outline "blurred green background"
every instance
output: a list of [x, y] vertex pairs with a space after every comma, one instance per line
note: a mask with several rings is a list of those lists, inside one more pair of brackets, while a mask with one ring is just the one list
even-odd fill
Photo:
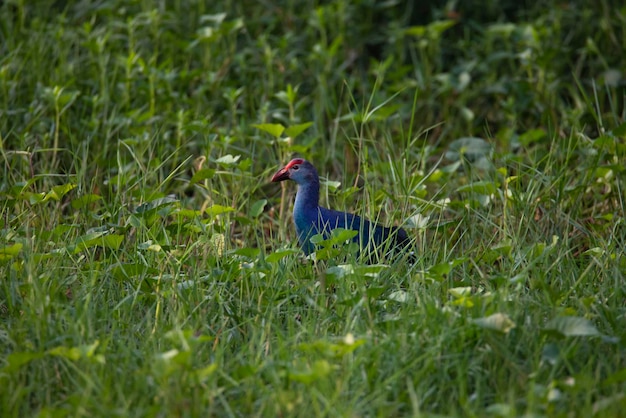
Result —
[[[625, 89], [626, 83], [626, 5], [608, 0], [331, 1], [41, 1], [7, 0], [0, 2], [0, 406], [1, 416], [347, 416], [440, 416], [557, 417], [622, 416], [625, 402], [626, 236], [624, 186], [626, 159]], [[290, 214], [295, 185], [269, 183], [270, 175], [296, 154], [313, 161], [322, 176], [322, 204], [355, 212], [388, 225], [403, 225], [415, 240], [418, 264], [360, 265], [336, 248], [316, 262], [305, 260], [295, 246]]]

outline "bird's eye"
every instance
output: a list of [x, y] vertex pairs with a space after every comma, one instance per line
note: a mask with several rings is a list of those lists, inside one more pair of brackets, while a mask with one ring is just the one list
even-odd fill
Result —
[[297, 165], [295, 165], [293, 166], [292, 167], [293, 170], [298, 170], [299, 168], [299, 166]]

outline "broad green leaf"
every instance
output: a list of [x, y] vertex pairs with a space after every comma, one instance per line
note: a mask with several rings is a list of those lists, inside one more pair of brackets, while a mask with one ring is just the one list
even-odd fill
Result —
[[493, 146], [482, 138], [472, 137], [462, 137], [451, 142], [445, 154], [446, 158], [452, 161], [457, 161], [465, 159], [469, 161], [475, 161], [481, 158], [485, 158], [490, 156], [493, 150]]
[[115, 250], [119, 249], [120, 246], [124, 239], [124, 235], [115, 234], [111, 234], [103, 237], [101, 241], [102, 241], [99, 245], [104, 248], [109, 248]]
[[26, 181], [21, 181], [17, 182], [12, 186], [9, 187], [9, 195], [15, 198], [20, 198], [25, 193], [26, 193], [29, 188], [37, 181], [37, 177], [34, 177]]
[[594, 148], [603, 149], [611, 153], [615, 152], [616, 144], [616, 139], [614, 135], [605, 134], [607, 135], [602, 135], [595, 139], [592, 144]]
[[327, 376], [332, 370], [331, 365], [325, 360], [317, 360], [311, 368], [306, 369], [298, 371], [289, 371], [289, 378], [300, 383], [309, 384]]
[[219, 366], [215, 363], [210, 364], [210, 365], [203, 367], [199, 369], [194, 369], [194, 373], [199, 382], [204, 382], [216, 372]]
[[328, 188], [332, 191], [336, 191], [341, 185], [341, 182], [328, 180], [326, 180], [321, 182], [322, 185]]
[[216, 164], [217, 163], [224, 165], [233, 165], [237, 163], [241, 157], [240, 155], [232, 156], [234, 155], [228, 154], [224, 156], [223, 156], [216, 160]]
[[608, 183], [613, 179], [614, 175], [614, 174], [613, 170], [609, 167], [603, 166], [605, 167], [597, 167], [594, 171], [594, 176], [596, 177], [597, 181], [600, 181]]
[[541, 256], [545, 251], [547, 247], [547, 244], [543, 242], [538, 242], [533, 244], [530, 248], [527, 253], [530, 258], [531, 259], [535, 259]]
[[[356, 292], [354, 292], [351, 297], [345, 298], [338, 301], [339, 304], [344, 305], [351, 307], [355, 306], [363, 301], [363, 299], [362, 295]], [[328, 275], [326, 283], [327, 285], [331, 284], [331, 285], [335, 283], [328, 279]]]
[[324, 239], [323, 235], [319, 234], [316, 235], [311, 238], [311, 242], [317, 245], [321, 245], [324, 247], [329, 247], [335, 245], [339, 245], [351, 240], [357, 235], [358, 235], [358, 231], [347, 229], [340, 228], [332, 229], [331, 235], [328, 239]]
[[443, 32], [456, 25], [456, 21], [451, 19], [447, 19], [445, 20], [440, 20], [434, 21], [428, 24], [428, 28], [429, 32], [436, 34], [438, 38]]
[[45, 193], [44, 193], [23, 192], [25, 193], [20, 194], [20, 198], [24, 200], [27, 200], [30, 204], [34, 205], [39, 203], [42, 202], [45, 196]]
[[196, 32], [197, 38], [200, 40], [211, 40], [214, 38], [217, 31], [213, 28], [211, 27], [206, 26], [199, 28]]
[[553, 318], [545, 325], [544, 330], [548, 331], [552, 331], [566, 337], [581, 336], [597, 336], [601, 335], [597, 328], [587, 319], [582, 317], [565, 316]]
[[368, 298], [375, 299], [379, 298], [384, 292], [388, 290], [388, 288], [384, 286], [371, 286], [366, 289], [366, 294]]
[[163, 353], [157, 354], [156, 359], [162, 361], [167, 364], [174, 366], [176, 369], [179, 366], [186, 366], [190, 364], [191, 356], [191, 351], [183, 351], [174, 349]]
[[129, 278], [145, 274], [154, 275], [158, 274], [158, 270], [152, 267], [147, 266], [143, 264], [137, 263], [117, 263], [110, 268], [109, 271], [116, 279], [121, 280], [129, 279]]
[[291, 83], [287, 83], [286, 90], [276, 93], [276, 97], [280, 98], [286, 104], [291, 104], [295, 103], [297, 92], [299, 88], [298, 85], [294, 90], [294, 88]]
[[613, 414], [609, 413], [606, 415], [600, 412], [614, 405], [620, 409], [618, 410], [622, 410], [626, 402], [626, 394], [622, 393], [616, 393], [612, 395], [600, 398], [593, 403], [592, 408], [592, 416], [597, 417], [606, 416], [610, 416]]
[[255, 218], [261, 215], [262, 214], [264, 209], [267, 204], [267, 199], [260, 199], [262, 200], [258, 200], [252, 204], [250, 209], [250, 213], [249, 213], [251, 217]]
[[326, 274], [333, 277], [334, 279], [338, 280], [350, 275], [354, 274], [355, 270], [353, 265], [349, 264], [343, 264], [345, 265], [331, 266], [326, 270]]
[[463, 296], [458, 298], [451, 302], [453, 306], [459, 306], [467, 308], [470, 308], [474, 306], [474, 301], [472, 297], [467, 297]]
[[52, 258], [56, 256], [57, 257], [62, 256], [66, 254], [66, 249], [62, 248], [61, 249], [50, 251], [52, 252], [44, 253], [40, 253], [32, 254], [32, 258], [34, 262], [39, 263]]
[[331, 341], [321, 339], [310, 343], [303, 343], [298, 345], [298, 349], [304, 352], [317, 353], [321, 354], [327, 357], [340, 358], [355, 351], [359, 347], [365, 343], [365, 339], [355, 339], [353, 334], [349, 333], [339, 340]]
[[72, 200], [71, 205], [74, 209], [81, 209], [89, 205], [102, 199], [102, 197], [98, 195], [94, 194], [87, 194]]
[[513, 249], [513, 247], [510, 240], [504, 240], [498, 243], [487, 250], [485, 252], [480, 259], [488, 263], [492, 263], [501, 258], [505, 258], [510, 257]]
[[417, 214], [412, 216], [407, 220], [407, 224], [414, 228], [419, 229], [423, 229], [427, 228], [429, 224], [430, 216], [425, 216], [421, 214]]
[[606, 387], [612, 385], [621, 383], [626, 381], [626, 368], [622, 368], [622, 369], [618, 371], [613, 373], [610, 375], [603, 381], [602, 386]]
[[334, 259], [340, 256], [340, 255], [355, 254], [359, 251], [359, 245], [355, 242], [335, 244], [337, 245], [330, 244], [329, 245], [327, 241], [323, 241], [324, 248], [320, 248], [315, 251], [315, 260], [329, 260]]
[[367, 116], [369, 121], [383, 121], [388, 119], [392, 116], [398, 112], [401, 107], [399, 104], [387, 104], [389, 105], [380, 106], [372, 110]]
[[583, 251], [583, 255], [592, 255], [598, 257], [602, 256], [605, 252], [605, 251], [603, 248], [599, 247], [594, 247], [590, 248], [584, 252]]
[[8, 246], [4, 246], [0, 247], [0, 261], [8, 260], [9, 259], [13, 258], [19, 254], [23, 247], [23, 243], [15, 243], [15, 244]]
[[389, 300], [401, 303], [405, 303], [409, 301], [409, 293], [403, 290], [397, 290], [399, 291], [392, 292], [387, 298], [387, 300]]
[[310, 238], [310, 242], [316, 245], [318, 245], [326, 241], [326, 240], [323, 234], [316, 234]]
[[495, 403], [486, 407], [485, 410], [488, 414], [488, 416], [493, 417], [512, 417], [516, 416], [516, 410], [514, 405], [508, 404], [499, 403]]
[[414, 26], [407, 28], [404, 30], [404, 34], [407, 35], [419, 37], [425, 36], [427, 28], [424, 26]]
[[47, 354], [66, 358], [66, 359], [75, 361], [81, 358], [81, 351], [76, 347], [71, 347], [59, 346], [54, 348], [47, 351]]
[[233, 254], [249, 258], [250, 259], [256, 259], [260, 253], [260, 249], [258, 248], [254, 248], [247, 247], [243, 248], [240, 248], [231, 252]]
[[548, 343], [544, 345], [542, 350], [541, 359], [544, 362], [551, 365], [556, 365], [560, 358], [560, 351], [558, 345], [553, 343]]
[[176, 212], [177, 215], [182, 217], [189, 218], [196, 218], [202, 215], [202, 212], [199, 210], [195, 210], [182, 208]]
[[2, 373], [12, 373], [19, 370], [22, 366], [27, 364], [34, 360], [38, 359], [43, 358], [45, 354], [41, 352], [13, 352], [5, 358], [6, 365], [1, 369]]
[[626, 138], [626, 122], [624, 122], [614, 129], [613, 129], [612, 133], [616, 136], [623, 138]]
[[206, 209], [205, 211], [209, 216], [214, 217], [222, 214], [231, 212], [235, 211], [235, 209], [231, 207], [223, 206], [222, 205], [214, 204]]
[[276, 138], [279, 138], [285, 130], [284, 126], [280, 124], [255, 124], [251, 126], [268, 133]]
[[218, 13], [214, 14], [204, 14], [200, 16], [199, 20], [201, 24], [208, 23], [210, 23], [215, 26], [218, 27], [220, 26], [227, 16], [227, 13]]
[[160, 252], [163, 250], [162, 246], [158, 243], [153, 242], [152, 240], [148, 240], [148, 241], [138, 244], [137, 248], [141, 250], [156, 252]]
[[256, 375], [259, 371], [259, 363], [246, 363], [236, 367], [232, 376], [239, 381], [252, 376]]
[[472, 322], [482, 328], [498, 331], [503, 333], [507, 333], [517, 325], [513, 322], [507, 314], [503, 313], [495, 313], [491, 315], [486, 317], [473, 319]]
[[251, 158], [247, 158], [243, 160], [240, 160], [238, 166], [238, 168], [241, 170], [239, 171], [245, 172], [249, 171], [249, 170], [252, 165], [252, 160]]
[[88, 242], [99, 238], [107, 234], [108, 230], [104, 229], [100, 230], [94, 229], [89, 230], [86, 234], [79, 237], [75, 240], [75, 244], [77, 244], [83, 242]]
[[446, 262], [440, 263], [430, 267], [427, 272], [428, 276], [434, 279], [439, 280], [445, 276], [450, 273], [453, 268], [467, 261], [467, 257], [462, 257]]
[[214, 337], [204, 334], [198, 334], [192, 329], [187, 328], [183, 329], [177, 327], [167, 331], [164, 335], [165, 337], [176, 344], [191, 345], [198, 343], [214, 341]]
[[499, 186], [496, 182], [490, 181], [478, 181], [465, 185], [461, 186], [456, 189], [456, 192], [469, 192], [481, 194], [485, 195], [489, 195], [494, 194], [498, 190]]
[[236, 216], [236, 214], [233, 218], [233, 221], [241, 226], [249, 225], [254, 224], [255, 221], [250, 217], [248, 216]]
[[99, 345], [99, 341], [97, 340], [92, 344], [86, 344], [73, 347], [59, 346], [47, 351], [46, 354], [63, 357], [69, 360], [76, 361], [80, 359], [90, 359], [98, 363], [104, 364], [105, 360], [104, 356], [95, 354], [96, 350]]
[[137, 207], [134, 212], [136, 214], [143, 214], [147, 212], [159, 209], [167, 206], [171, 206], [179, 202], [179, 200], [175, 198], [167, 196], [168, 197], [159, 198], [142, 204]]
[[432, 182], [437, 182], [444, 177], [444, 173], [441, 169], [437, 168], [430, 173], [427, 178], [427, 181]]
[[547, 136], [545, 129], [532, 129], [525, 132], [519, 136], [518, 140], [522, 146], [527, 146], [539, 141], [543, 139]]
[[361, 276], [372, 277], [378, 277], [379, 273], [388, 268], [389, 266], [385, 264], [366, 264], [364, 265], [359, 265], [355, 266], [355, 273]]
[[53, 199], [53, 200], [60, 201], [62, 197], [70, 191], [76, 188], [76, 184], [67, 184], [55, 186], [46, 194], [42, 201], [43, 202]]
[[286, 136], [293, 138], [297, 137], [299, 135], [307, 129], [314, 124], [311, 122], [301, 124], [293, 125], [285, 129], [284, 132]]
[[78, 253], [88, 248], [99, 246], [103, 248], [107, 248], [115, 250], [119, 249], [124, 239], [124, 235], [112, 234], [106, 234], [106, 232], [100, 232], [96, 233], [90, 233], [77, 238], [75, 241], [75, 246], [72, 253]]
[[515, 30], [517, 26], [512, 23], [498, 23], [487, 26], [486, 33], [500, 37], [507, 37], [511, 35]]
[[440, 38], [441, 34], [448, 29], [457, 23], [453, 20], [449, 19], [445, 20], [434, 21], [426, 26], [413, 26], [405, 29], [404, 34], [419, 37], [423, 37], [427, 35], [432, 39], [436, 39]]
[[290, 255], [298, 252], [298, 250], [292, 249], [281, 249], [283, 250], [278, 250], [266, 256], [265, 260], [270, 263], [274, 263], [279, 261], [284, 258]]
[[180, 351], [177, 349], [173, 349], [168, 351], [157, 354], [154, 358], [153, 364], [151, 369], [157, 376], [166, 377], [179, 370], [187, 370], [191, 361], [191, 351]]
[[456, 298], [461, 298], [466, 296], [471, 295], [472, 288], [468, 286], [469, 287], [461, 287], [451, 288], [447, 291]]
[[190, 185], [193, 185], [202, 181], [213, 178], [215, 174], [215, 170], [206, 168], [205, 169], [201, 169], [196, 172], [195, 172], [190, 181]]

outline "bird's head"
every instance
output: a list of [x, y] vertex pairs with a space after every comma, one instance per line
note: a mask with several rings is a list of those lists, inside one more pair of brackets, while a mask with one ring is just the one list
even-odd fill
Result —
[[271, 179], [272, 182], [278, 182], [290, 179], [299, 184], [305, 184], [309, 182], [318, 180], [318, 175], [314, 166], [306, 160], [299, 158], [297, 158], [292, 160], [285, 166], [276, 172]]

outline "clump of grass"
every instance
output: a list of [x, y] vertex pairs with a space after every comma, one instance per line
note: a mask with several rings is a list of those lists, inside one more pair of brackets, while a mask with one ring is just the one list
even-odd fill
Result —
[[[0, 408], [5, 416], [162, 416], [295, 416], [412, 415], [487, 416], [552, 415], [621, 416], [624, 399], [624, 244], [624, 162], [623, 57], [613, 52], [623, 37], [623, 9], [572, 7], [527, 8], [507, 2], [488, 2], [482, 7], [410, 9], [387, 4], [227, 2], [125, 3], [114, 0], [91, 5], [5, 2], [0, 7], [0, 150], [2, 165], [0, 179], [0, 382]], [[301, 257], [289, 219], [292, 193], [264, 180], [294, 152], [315, 161], [326, 180], [323, 199], [332, 207], [353, 211], [388, 224], [402, 224], [415, 239], [418, 263], [358, 264], [342, 253], [313, 262]]]

